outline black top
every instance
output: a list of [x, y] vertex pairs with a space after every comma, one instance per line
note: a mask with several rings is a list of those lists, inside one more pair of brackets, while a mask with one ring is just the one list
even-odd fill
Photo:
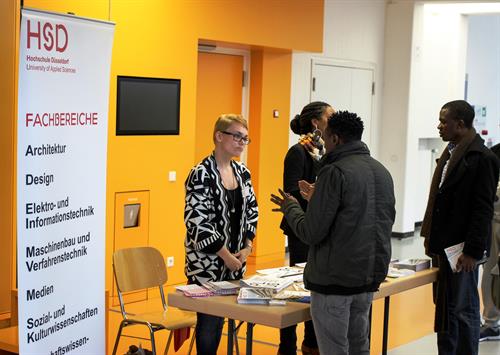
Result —
[[229, 251], [232, 253], [236, 253], [238, 248], [238, 239], [240, 228], [240, 222], [242, 214], [242, 210], [243, 200], [242, 196], [241, 187], [239, 186], [235, 189], [231, 190], [225, 189], [228, 197], [230, 212], [230, 217], [231, 235], [229, 245]]
[[[303, 145], [297, 143], [291, 147], [288, 151], [284, 161], [283, 186], [285, 192], [289, 193], [296, 198], [304, 211], [307, 209], [307, 201], [301, 196], [298, 184], [299, 180], [304, 180], [310, 183], [314, 183], [316, 179], [316, 165], [312, 158]], [[292, 266], [298, 263], [307, 261], [308, 246], [299, 240], [289, 226], [284, 216], [280, 226], [288, 238], [288, 243], [290, 262]]]

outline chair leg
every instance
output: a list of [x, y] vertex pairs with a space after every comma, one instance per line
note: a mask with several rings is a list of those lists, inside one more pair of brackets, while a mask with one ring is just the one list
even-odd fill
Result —
[[151, 325], [148, 324], [148, 329], [149, 327], [151, 341], [152, 351], [152, 355], [156, 355], [156, 348], [155, 344], [154, 331], [151, 326]]
[[196, 333], [196, 328], [194, 328], [193, 331], [192, 339], [191, 340], [189, 349], [188, 354], [189, 355], [191, 355], [191, 352], [194, 344]]
[[171, 331], [170, 330], [169, 335], [166, 347], [165, 348], [164, 355], [167, 355], [171, 342], [173, 335], [173, 331]]
[[124, 325], [125, 322], [123, 320], [120, 324], [120, 325], [115, 342], [113, 352], [113, 353], [111, 354], [116, 355], [117, 350], [119, 342]]

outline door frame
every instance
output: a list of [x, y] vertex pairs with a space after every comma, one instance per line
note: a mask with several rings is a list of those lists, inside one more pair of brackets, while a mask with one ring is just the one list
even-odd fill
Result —
[[376, 83], [377, 73], [377, 66], [374, 62], [370, 62], [351, 60], [347, 60], [334, 58], [322, 57], [311, 57], [310, 76], [309, 101], [312, 102], [313, 89], [314, 81], [313, 70], [315, 65], [319, 65], [339, 67], [354, 69], [371, 70], [372, 72], [372, 82], [374, 87], [372, 89], [372, 99], [370, 111], [371, 115], [371, 128], [369, 133], [370, 137], [370, 142], [372, 142], [373, 134], [373, 121], [375, 108], [376, 98], [379, 90], [381, 90], [381, 87], [377, 87], [377, 81]]
[[[248, 123], [249, 125], [249, 106], [250, 84], [250, 51], [243, 49], [238, 49], [226, 47], [204, 45], [200, 43], [198, 46], [198, 52], [219, 54], [243, 56], [243, 66], [244, 76], [242, 79], [243, 83], [242, 88], [242, 101], [241, 106], [242, 108], [241, 113]], [[248, 148], [243, 150], [243, 152], [240, 158], [241, 161], [246, 164], [247, 162]]]

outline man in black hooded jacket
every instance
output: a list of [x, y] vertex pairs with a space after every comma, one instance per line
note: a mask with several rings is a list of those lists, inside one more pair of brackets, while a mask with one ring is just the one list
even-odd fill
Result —
[[271, 200], [281, 207], [277, 211], [283, 212], [290, 227], [299, 238], [310, 247], [304, 277], [305, 287], [311, 291], [311, 312], [320, 352], [324, 354], [369, 354], [369, 311], [373, 296], [386, 276], [391, 254], [390, 238], [395, 216], [395, 203], [393, 183], [391, 176], [385, 167], [370, 156], [368, 148], [361, 140], [364, 124], [356, 114], [341, 110], [330, 117], [324, 138], [326, 150], [307, 212], [303, 211], [296, 199], [280, 190], [282, 197], [272, 195]]

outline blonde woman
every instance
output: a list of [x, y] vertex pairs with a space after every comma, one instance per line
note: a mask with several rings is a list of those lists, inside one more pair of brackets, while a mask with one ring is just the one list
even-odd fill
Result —
[[[185, 184], [186, 194], [184, 218], [187, 230], [185, 245], [186, 256], [185, 271], [189, 283], [201, 284], [208, 281], [237, 280], [243, 277], [246, 267], [246, 260], [252, 249], [252, 241], [255, 235], [258, 217], [258, 209], [249, 171], [245, 165], [232, 159], [236, 157], [240, 157], [246, 145], [250, 144], [247, 121], [240, 115], [226, 114], [218, 117], [213, 131], [214, 151], [191, 170]], [[215, 355], [220, 341], [224, 319], [220, 317], [197, 313], [196, 342], [198, 354]]]

